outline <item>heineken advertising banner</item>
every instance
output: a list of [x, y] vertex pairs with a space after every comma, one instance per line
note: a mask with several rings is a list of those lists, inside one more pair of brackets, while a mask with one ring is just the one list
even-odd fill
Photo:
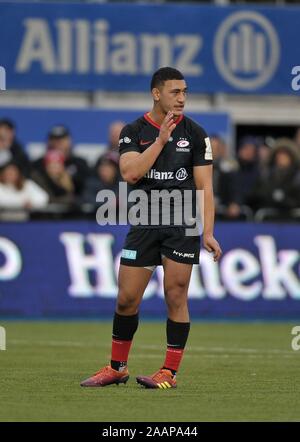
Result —
[[[0, 317], [36, 317], [40, 318], [55, 317], [110, 317], [114, 310], [117, 291], [117, 276], [121, 252], [128, 226], [114, 226], [100, 227], [94, 222], [77, 221], [69, 222], [46, 222], [1, 223], [0, 244]], [[289, 318], [300, 318], [300, 238], [298, 225], [239, 223], [217, 223], [215, 233], [222, 246], [223, 255], [219, 263], [214, 263], [210, 253], [201, 250], [200, 265], [194, 265], [189, 291], [189, 300], [191, 315], [195, 318], [270, 318], [274, 319]], [[163, 285], [163, 271], [160, 265], [156, 270], [145, 292], [141, 310], [142, 315], [153, 318], [160, 318], [165, 315]]]

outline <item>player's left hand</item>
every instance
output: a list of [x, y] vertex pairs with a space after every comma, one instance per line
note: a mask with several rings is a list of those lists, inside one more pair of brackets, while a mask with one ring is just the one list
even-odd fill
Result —
[[206, 250], [211, 253], [213, 252], [214, 254], [214, 260], [215, 262], [219, 260], [222, 254], [222, 251], [220, 246], [217, 240], [211, 235], [204, 235], [203, 238], [203, 245]]

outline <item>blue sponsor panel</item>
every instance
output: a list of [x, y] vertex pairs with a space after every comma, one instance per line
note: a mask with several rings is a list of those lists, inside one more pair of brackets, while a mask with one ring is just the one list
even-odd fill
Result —
[[191, 91], [209, 93], [221, 92], [234, 93], [295, 93], [291, 86], [293, 67], [299, 65], [300, 51], [298, 43], [300, 35], [300, 7], [282, 7], [183, 5], [117, 4], [12, 4], [0, 3], [0, 65], [7, 69], [7, 88], [12, 89], [100, 90], [115, 91], [148, 91], [151, 74], [159, 67], [169, 65], [176, 67], [184, 72]]
[[[11, 118], [16, 124], [18, 137], [24, 144], [25, 149], [30, 151], [32, 146], [38, 144], [43, 145], [46, 141], [47, 134], [52, 126], [59, 124], [63, 124], [69, 128], [72, 134], [74, 145], [84, 145], [87, 149], [89, 146], [106, 145], [108, 142], [108, 129], [110, 124], [116, 121], [121, 121], [128, 123], [143, 115], [143, 111], [107, 110], [88, 110], [72, 109], [14, 108], [0, 107], [0, 118]], [[229, 143], [231, 139], [232, 124], [229, 114], [222, 112], [205, 112], [199, 113], [187, 112], [187, 115], [203, 126], [209, 135], [216, 134], [220, 135]], [[151, 109], [145, 109], [146, 112]]]
[[[114, 310], [117, 291], [117, 274], [125, 236], [128, 230], [127, 226], [115, 226], [100, 227], [94, 222], [76, 221], [78, 222], [59, 222], [1, 223], [0, 248], [0, 317], [35, 317], [39, 318], [56, 317], [111, 317]], [[205, 250], [201, 251], [200, 266], [194, 266], [189, 289], [189, 302], [192, 318], [227, 318], [231, 319], [264, 318], [274, 319], [289, 318], [300, 318], [300, 280], [299, 276], [300, 250], [299, 226], [293, 225], [226, 223], [217, 223], [216, 228], [216, 235], [220, 241], [224, 252], [220, 263], [214, 263], [211, 256]], [[158, 266], [146, 290], [141, 308], [142, 316], [160, 318], [165, 316], [162, 267]], [[137, 255], [132, 254], [130, 258], [135, 259]]]

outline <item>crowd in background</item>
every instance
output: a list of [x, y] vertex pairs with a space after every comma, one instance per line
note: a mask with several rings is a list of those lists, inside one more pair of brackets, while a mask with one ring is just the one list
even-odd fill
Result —
[[[92, 168], [83, 158], [74, 155], [72, 148], [72, 135], [65, 126], [54, 126], [48, 134], [46, 150], [44, 156], [31, 162], [17, 138], [14, 123], [8, 119], [1, 119], [0, 124], [0, 215], [5, 214], [4, 218], [19, 210], [31, 214], [53, 214], [57, 217], [94, 214], [97, 208], [96, 195], [100, 189], [111, 189], [118, 195], [120, 177], [118, 147], [119, 135], [124, 123], [115, 121], [109, 128], [109, 142], [105, 153], [101, 155]], [[219, 135], [210, 135], [214, 158], [214, 186], [217, 218], [227, 220], [259, 220], [276, 219], [281, 220], [300, 219], [300, 128], [296, 130], [294, 138], [267, 139], [251, 136], [240, 139], [234, 156], [225, 141]]]
[[300, 128], [295, 131], [294, 138], [265, 139], [258, 137], [248, 136], [240, 140], [234, 157], [228, 155], [228, 147], [220, 137], [212, 135], [211, 139], [214, 156], [214, 187], [216, 198], [216, 205], [219, 216], [228, 219], [250, 219], [254, 217], [258, 220], [276, 219], [281, 220], [300, 219]]

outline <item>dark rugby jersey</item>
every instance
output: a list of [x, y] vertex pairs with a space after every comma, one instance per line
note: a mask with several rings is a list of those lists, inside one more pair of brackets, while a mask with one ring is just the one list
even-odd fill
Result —
[[[155, 190], [160, 191], [164, 189], [170, 192], [177, 189], [183, 194], [183, 190], [191, 190], [193, 195], [192, 200], [192, 206], [193, 214], [195, 214], [195, 186], [193, 176], [193, 166], [212, 165], [212, 152], [209, 139], [204, 129], [188, 117], [182, 115], [175, 121], [176, 126], [167, 142], [151, 168], [139, 181], [130, 187], [130, 190], [140, 189], [145, 191], [148, 196], [148, 208], [150, 217], [151, 205], [151, 191]], [[144, 116], [125, 126], [121, 132], [120, 136], [119, 147], [120, 154], [133, 151], [142, 153], [154, 143], [159, 134], [160, 126], [153, 121], [146, 113]], [[172, 198], [170, 202], [171, 222], [171, 226], [174, 213], [174, 202]], [[159, 226], [163, 224], [160, 219]], [[182, 225], [186, 225], [183, 220]], [[155, 198], [152, 201], [152, 205]]]

